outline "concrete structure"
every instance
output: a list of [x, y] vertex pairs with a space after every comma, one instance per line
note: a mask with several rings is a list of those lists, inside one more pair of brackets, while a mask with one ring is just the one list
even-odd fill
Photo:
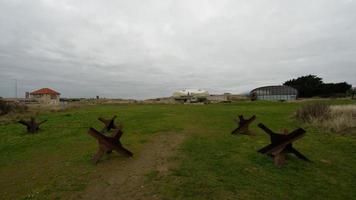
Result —
[[44, 88], [37, 90], [30, 93], [30, 98], [35, 100], [42, 104], [59, 104], [60, 100], [60, 93], [49, 88]]
[[230, 96], [231, 98], [231, 94], [227, 93], [219, 95], [209, 95], [207, 98], [208, 101], [212, 103], [224, 102], [228, 102], [231, 101]]
[[297, 98], [298, 92], [297, 90], [289, 86], [279, 85], [277, 86], [270, 86], [260, 87], [253, 90], [250, 93], [251, 100], [294, 100]]
[[206, 102], [209, 95], [208, 91], [199, 89], [182, 89], [184, 90], [177, 91], [173, 93], [173, 97], [175, 100], [176, 101], [183, 103], [191, 103]]

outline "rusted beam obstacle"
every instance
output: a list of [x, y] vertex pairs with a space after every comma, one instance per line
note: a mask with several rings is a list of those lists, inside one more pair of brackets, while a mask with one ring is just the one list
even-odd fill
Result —
[[88, 132], [88, 133], [96, 139], [97, 139], [99, 146], [99, 148], [96, 154], [92, 156], [92, 162], [97, 163], [104, 154], [109, 154], [114, 150], [128, 157], [132, 157], [133, 155], [134, 154], [122, 146], [120, 139], [123, 133], [121, 129], [121, 128], [114, 129], [114, 132], [112, 136], [106, 136], [102, 133], [93, 128], [90, 128]]
[[291, 133], [288, 133], [287, 129], [283, 134], [274, 132], [265, 126], [265, 125], [261, 123], [257, 125], [268, 134], [270, 135], [271, 142], [272, 143], [268, 145], [257, 151], [260, 153], [265, 154], [266, 154], [272, 157], [274, 160], [275, 165], [279, 167], [283, 165], [284, 164], [286, 159], [285, 156], [287, 153], [291, 153], [295, 154], [297, 158], [310, 162], [311, 161], [294, 148], [292, 143], [297, 140], [301, 138], [305, 135], [306, 131], [304, 129], [300, 128], [295, 130]]
[[115, 125], [114, 121], [117, 116], [115, 115], [110, 119], [106, 119], [99, 117], [98, 120], [104, 123], [104, 127], [102, 131], [102, 132], [107, 131], [111, 131], [109, 130], [119, 128]]
[[36, 121], [34, 117], [31, 117], [30, 120], [24, 120], [22, 119], [17, 122], [19, 123], [26, 126], [27, 128], [27, 132], [32, 133], [36, 133], [39, 129], [40, 125], [46, 122], [48, 120], [44, 120], [38, 123]]
[[251, 118], [247, 119], [244, 119], [243, 115], [239, 115], [237, 120], [236, 121], [238, 125], [238, 127], [230, 133], [233, 134], [238, 134], [251, 135], [255, 135], [254, 133], [249, 130], [249, 126], [256, 118], [256, 117], [254, 114]]

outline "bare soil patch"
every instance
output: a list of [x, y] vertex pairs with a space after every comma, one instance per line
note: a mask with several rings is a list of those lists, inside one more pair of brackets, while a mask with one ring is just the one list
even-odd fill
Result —
[[151, 138], [151, 139], [140, 152], [136, 153], [133, 158], [129, 159], [111, 155], [110, 159], [98, 163], [97, 169], [88, 185], [84, 191], [72, 196], [71, 199], [101, 199], [134, 200], [141, 200], [159, 199], [159, 196], [153, 195], [152, 187], [146, 187], [144, 183], [145, 181], [145, 175], [155, 170], [161, 175], [164, 175], [169, 170], [170, 166], [169, 158], [174, 155], [179, 146], [183, 141], [186, 135], [182, 133], [160, 133]]

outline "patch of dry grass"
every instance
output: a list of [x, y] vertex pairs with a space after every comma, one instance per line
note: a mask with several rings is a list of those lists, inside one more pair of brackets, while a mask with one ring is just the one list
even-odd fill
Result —
[[322, 123], [322, 126], [331, 130], [335, 132], [339, 132], [343, 131], [347, 129], [356, 127], [356, 105], [337, 105], [333, 106], [330, 106], [330, 118]]
[[314, 104], [309, 104], [302, 107], [301, 109], [297, 110], [296, 115], [297, 118], [305, 122], [309, 122], [314, 121], [316, 120], [321, 122], [326, 120], [330, 118], [331, 114], [330, 106], [326, 104], [320, 103], [312, 103]]
[[339, 133], [352, 128], [356, 128], [356, 105], [334, 105], [330, 106], [323, 104], [312, 104], [302, 108], [298, 110], [296, 115], [298, 119], [301, 119], [302, 121], [310, 123], [318, 127], [324, 128], [333, 132]]

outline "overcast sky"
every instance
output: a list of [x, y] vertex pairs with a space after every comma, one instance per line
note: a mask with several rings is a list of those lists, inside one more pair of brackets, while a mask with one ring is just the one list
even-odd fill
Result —
[[97, 1], [87, 0], [0, 0], [0, 96], [14, 96], [15, 78], [18, 83], [18, 96], [24, 96], [24, 92], [44, 87], [50, 87], [60, 92], [65, 97], [93, 97], [97, 95], [105, 97], [146, 99], [153, 97], [170, 96], [174, 90], [186, 88], [198, 88], [205, 89], [212, 93], [242, 93], [259, 86], [280, 84], [289, 79], [303, 75], [314, 74], [323, 77], [325, 82], [338, 82], [345, 81], [356, 86], [356, 1], [348, 0], [214, 0], [148, 0], [142, 1], [128, 0], [124, 1], [114, 0]]

